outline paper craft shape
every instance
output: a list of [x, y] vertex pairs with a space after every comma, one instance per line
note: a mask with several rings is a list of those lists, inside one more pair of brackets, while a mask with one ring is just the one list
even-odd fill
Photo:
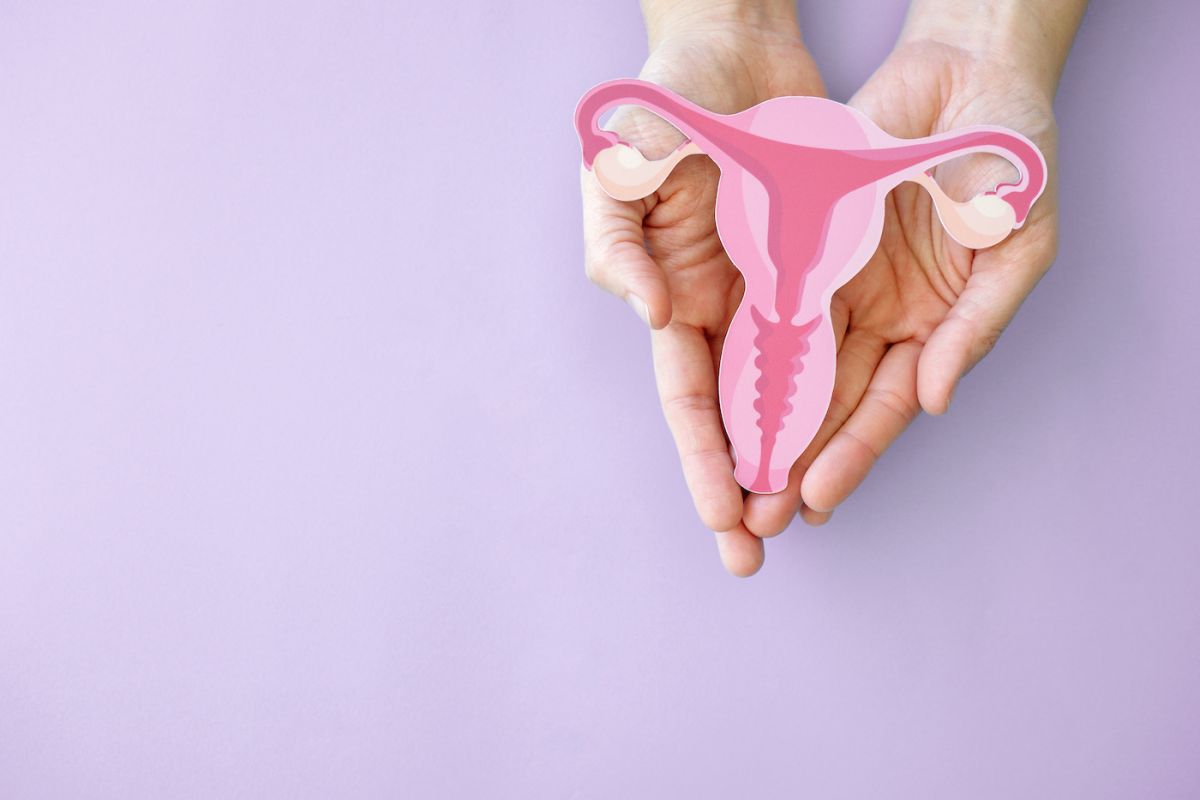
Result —
[[[881, 241], [885, 195], [902, 181], [914, 181], [928, 190], [943, 227], [959, 244], [977, 249], [993, 246], [1021, 226], [1046, 184], [1046, 164], [1039, 150], [1024, 136], [1002, 127], [974, 126], [911, 141], [890, 136], [859, 112], [835, 101], [813, 97], [777, 97], [734, 115], [715, 114], [653, 83], [627, 79], [598, 84], [583, 96], [574, 115], [585, 164], [608, 194], [618, 200], [638, 200], [655, 192], [678, 163], [691, 154], [708, 154], [720, 169], [716, 206], [717, 232], [731, 260], [745, 278], [745, 294], [726, 335], [719, 370], [719, 395], [722, 418], [735, 454], [735, 479], [750, 492], [775, 493], [786, 487], [789, 470], [818, 431], [831, 401], [836, 365], [835, 338], [829, 312], [832, 295], [865, 265]], [[1019, 170], [1020, 179], [960, 203], [946, 196], [928, 172], [941, 162], [972, 153], [992, 153], [1005, 158]], [[688, 140], [666, 158], [652, 162], [616, 134], [599, 128], [599, 117], [614, 106], [634, 104], [651, 111], [681, 131]]]

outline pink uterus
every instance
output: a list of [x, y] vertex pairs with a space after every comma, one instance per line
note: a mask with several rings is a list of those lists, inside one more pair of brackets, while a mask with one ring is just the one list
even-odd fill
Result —
[[[712, 113], [652, 83], [619, 79], [596, 86], [581, 99], [575, 118], [586, 168], [593, 170], [605, 191], [619, 200], [636, 200], [653, 194], [680, 160], [694, 153], [708, 154], [721, 170], [716, 203], [717, 231], [729, 257], [745, 278], [745, 293], [727, 331], [720, 364], [719, 387], [721, 414], [735, 454], [735, 478], [744, 488], [757, 493], [776, 493], [787, 486], [789, 470], [815, 436], [830, 405], [836, 368], [835, 338], [829, 311], [833, 293], [862, 269], [878, 246], [883, 226], [885, 195], [903, 180], [915, 181], [928, 189], [946, 231], [966, 247], [981, 248], [997, 243], [1022, 224], [1046, 183], [1046, 166], [1038, 149], [1024, 137], [1003, 127], [975, 126], [921, 139], [903, 140], [887, 135], [862, 114], [839, 103], [816, 97], [778, 97], [731, 116]], [[959, 204], [945, 195], [927, 172], [938, 164], [973, 152], [1002, 155], [1019, 169], [1021, 179]], [[689, 139], [665, 159], [651, 162], [613, 133], [599, 129], [599, 117], [611, 107], [631, 103], [650, 110], [680, 130]]]

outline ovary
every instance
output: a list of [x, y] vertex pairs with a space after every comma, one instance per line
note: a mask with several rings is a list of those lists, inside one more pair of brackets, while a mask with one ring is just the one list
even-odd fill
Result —
[[619, 143], [603, 150], [597, 156], [593, 165], [594, 174], [604, 191], [615, 199], [625, 201], [639, 200], [654, 194], [678, 163], [688, 156], [702, 152], [694, 142], [688, 141], [663, 159], [655, 160], [646, 159], [640, 151], [626, 143]]
[[909, 179], [923, 186], [929, 193], [939, 218], [944, 228], [959, 244], [972, 249], [982, 249], [993, 246], [1007, 238], [1017, 226], [1015, 210], [1010, 204], [995, 194], [987, 193], [979, 194], [965, 202], [958, 202], [949, 197], [929, 174], [921, 172]]

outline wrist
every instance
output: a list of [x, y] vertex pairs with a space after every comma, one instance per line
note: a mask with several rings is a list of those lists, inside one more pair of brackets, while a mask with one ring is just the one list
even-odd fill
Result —
[[[669, 89], [717, 114], [735, 114], [769, 98], [788, 95], [820, 95], [825, 94], [816, 66], [803, 43], [791, 1], [760, 0], [756, 2], [701, 0], [642, 0], [650, 48], [649, 56], [638, 77]], [[653, 161], [668, 155], [678, 144], [682, 136], [673, 126], [643, 108], [623, 107], [607, 125]]]
[[800, 32], [794, 3], [789, 0], [642, 0], [641, 5], [651, 52], [671, 39], [682, 37], [692, 38], [708, 36], [719, 38], [732, 36], [768, 44], [799, 41]]
[[1086, 0], [1000, 0], [982, 4], [971, 0], [913, 0], [900, 37], [900, 44], [907, 45], [928, 42], [955, 48], [978, 60], [993, 64], [1044, 93], [1048, 102], [1054, 96], [1069, 49], [1086, 5]]

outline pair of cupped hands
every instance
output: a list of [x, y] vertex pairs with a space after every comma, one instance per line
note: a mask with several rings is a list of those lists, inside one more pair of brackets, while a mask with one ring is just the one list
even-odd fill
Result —
[[[905, 182], [888, 195], [881, 245], [863, 270], [833, 296], [831, 311], [838, 349], [835, 385], [828, 414], [816, 438], [792, 468], [786, 489], [776, 494], [746, 494], [734, 480], [733, 462], [717, 402], [717, 371], [725, 334], [745, 286], [718, 239], [713, 211], [719, 172], [708, 156], [683, 159], [655, 194], [639, 202], [619, 202], [605, 194], [589, 171], [583, 171], [585, 262], [590, 280], [628, 302], [649, 328], [656, 379], [664, 413], [676, 442], [686, 482], [703, 523], [715, 533], [722, 563], [735, 576], [753, 575], [763, 564], [765, 539], [783, 532], [797, 515], [811, 525], [821, 525], [863, 480], [878, 458], [920, 412], [946, 413], [960, 378], [987, 353], [1055, 256], [1055, 128], [1049, 94], [1003, 61], [944, 42], [904, 39], [849, 103], [894, 137], [915, 138], [974, 124], [1003, 125], [1025, 134], [1041, 148], [1050, 168], [1050, 184], [1022, 228], [996, 247], [976, 252], [963, 247], [944, 234], [925, 189]], [[822, 80], [796, 28], [724, 23], [693, 28], [655, 41], [640, 75], [718, 113], [735, 113], [777, 96], [824, 95]], [[980, 156], [951, 161], [935, 173], [936, 180], [954, 199], [963, 200], [1014, 176], [1014, 168], [996, 157]], [[681, 133], [647, 110], [621, 108], [607, 126], [652, 159], [664, 157], [684, 140]]]

